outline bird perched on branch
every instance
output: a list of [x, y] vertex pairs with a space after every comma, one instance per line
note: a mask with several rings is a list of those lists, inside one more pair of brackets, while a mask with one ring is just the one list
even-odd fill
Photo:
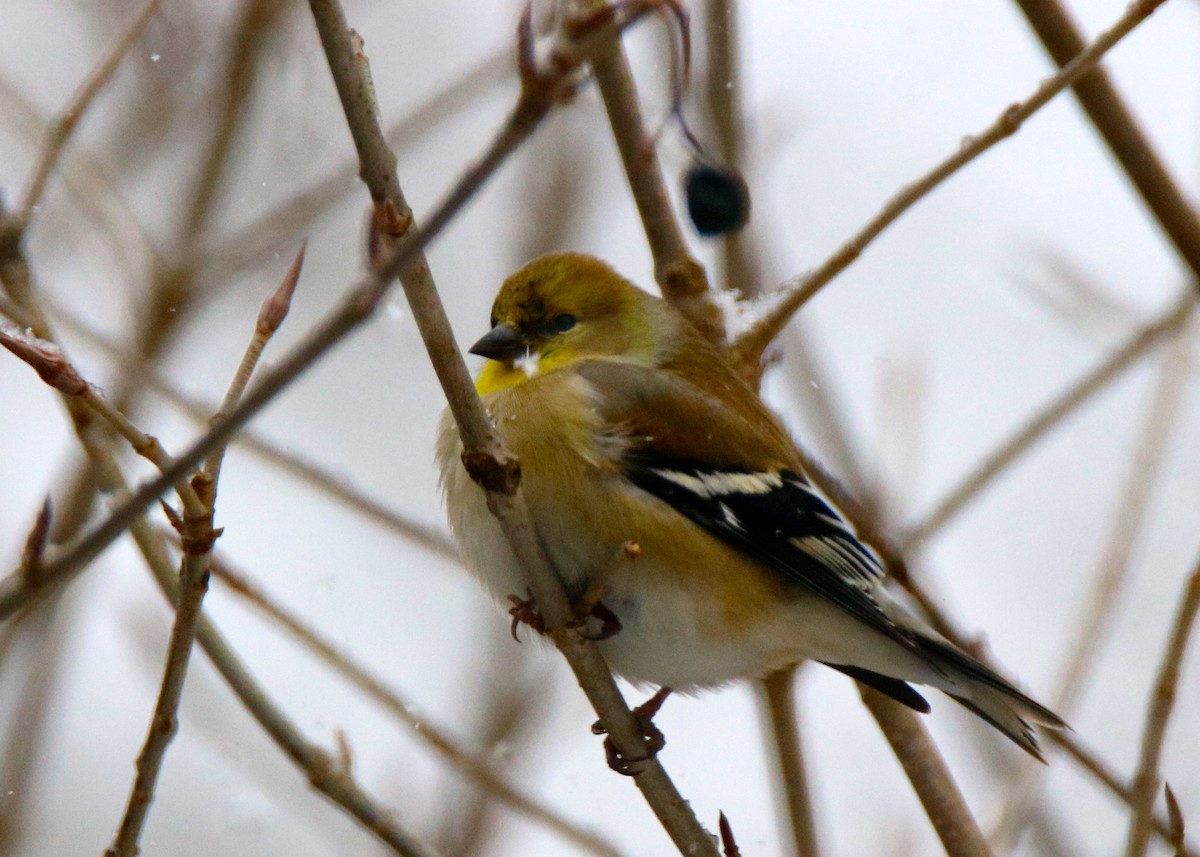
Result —
[[[924, 713], [929, 705], [907, 682], [929, 685], [945, 692], [1040, 759], [1034, 724], [1063, 728], [1061, 719], [934, 631], [887, 594], [881, 561], [835, 506], [805, 475], [795, 443], [756, 393], [672, 305], [639, 289], [597, 259], [577, 254], [556, 254], [537, 259], [507, 279], [493, 304], [490, 331], [469, 350], [488, 359], [477, 380], [477, 390], [521, 468], [522, 490], [545, 555], [571, 599], [605, 620], [598, 644], [612, 670], [630, 681], [686, 691], [756, 677], [804, 659], [820, 661]], [[526, 592], [526, 579], [484, 497], [461, 463], [462, 446], [452, 420], [444, 419], [438, 454], [451, 528], [476, 573], [501, 600]]]

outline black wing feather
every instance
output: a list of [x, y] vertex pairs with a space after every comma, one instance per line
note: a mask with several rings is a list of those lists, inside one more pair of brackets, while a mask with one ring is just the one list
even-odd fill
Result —
[[801, 475], [786, 469], [763, 473], [737, 467], [718, 467], [663, 455], [643, 447], [628, 454], [624, 463], [625, 475], [640, 488], [663, 501], [716, 537], [783, 574], [786, 578], [823, 597], [908, 648], [915, 650], [919, 645], [913, 633], [891, 621], [874, 596], [884, 578], [881, 562], [871, 549], [859, 541], [853, 529], [830, 502]]

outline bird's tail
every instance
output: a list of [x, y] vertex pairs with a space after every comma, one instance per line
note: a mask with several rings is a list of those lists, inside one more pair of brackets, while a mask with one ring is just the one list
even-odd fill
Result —
[[918, 651], [939, 674], [943, 680], [933, 682], [935, 686], [993, 726], [1037, 759], [1045, 761], [1038, 743], [1035, 725], [1056, 729], [1069, 729], [1068, 725], [1057, 715], [1022, 692], [994, 671], [947, 641], [927, 634], [920, 634], [915, 641]]

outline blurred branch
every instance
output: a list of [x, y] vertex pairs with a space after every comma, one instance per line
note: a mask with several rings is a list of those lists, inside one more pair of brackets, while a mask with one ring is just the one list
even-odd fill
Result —
[[1174, 706], [1178, 682], [1189, 638], [1200, 607], [1200, 563], [1189, 576], [1179, 605], [1149, 704], [1137, 772], [1133, 779], [1131, 808], [1132, 813], [1125, 857], [1143, 857], [1147, 849], [1152, 828], [1154, 803], [1159, 789], [1159, 766], [1168, 722]]
[[[1200, 220], [1195, 209], [1187, 200], [1164, 166], [1102, 68], [1095, 68], [1073, 83], [1075, 95], [1172, 244], [1196, 277], [1196, 287], [1200, 290]], [[1062, 5], [1056, 0], [1015, 0], [1056, 63], [1065, 69], [1085, 50], [1084, 41]]]
[[1181, 331], [1192, 316], [1199, 298], [1196, 292], [1189, 290], [1163, 315], [1136, 333], [1097, 367], [1081, 378], [1030, 420], [1008, 440], [976, 466], [924, 519], [908, 528], [900, 537], [900, 548], [905, 551], [916, 549], [941, 529], [1001, 472], [1016, 460], [1038, 440], [1056, 427], [1068, 416], [1155, 347]]
[[[462, 438], [464, 465], [487, 493], [488, 501], [529, 581], [548, 633], [567, 660], [622, 757], [630, 761], [633, 779], [682, 854], [716, 856], [715, 847], [655, 757], [645, 758], [646, 741], [636, 717], [630, 712], [598, 650], [573, 627], [575, 616], [561, 584], [543, 555], [519, 489], [519, 467], [487, 418], [456, 345], [429, 270], [413, 237], [413, 219], [395, 176], [395, 159], [384, 141], [361, 40], [349, 29], [338, 0], [310, 0], [310, 5], [360, 159], [360, 173], [375, 203], [379, 230], [399, 240], [392, 259]], [[510, 121], [515, 146], [532, 132], [561, 96], [564, 51], [580, 49], [582, 41], [561, 45], [545, 76], [536, 68], [528, 12], [522, 23], [522, 95]], [[612, 19], [573, 20], [574, 35], [590, 37], [593, 51], [602, 49], [619, 34], [602, 26]], [[418, 248], [405, 259], [405, 245]], [[434, 215], [425, 234], [439, 222]]]
[[773, 794], [782, 794], [787, 810], [792, 846], [796, 857], [818, 857], [820, 850], [818, 845], [816, 823], [804, 760], [802, 740], [794, 696], [797, 666], [793, 665], [769, 674], [760, 681], [761, 699], [764, 714], [764, 737], [768, 745], [768, 754], [774, 761], [775, 772], [781, 787], [773, 790]]
[[[153, 252], [149, 293], [138, 302], [142, 312], [133, 339], [136, 349], [148, 366], [170, 343], [194, 310], [195, 284], [195, 249], [208, 225], [225, 178], [236, 135], [246, 117], [249, 96], [266, 42], [265, 33], [275, 22], [284, 0], [241, 0], [224, 65], [219, 100], [211, 110], [212, 122], [195, 174], [186, 191], [179, 194], [180, 210], [172, 247], [165, 254]], [[86, 522], [94, 501], [97, 480], [93, 464], [85, 464], [71, 477], [60, 510], [56, 537], [60, 542], [74, 536]], [[141, 377], [135, 374], [117, 379], [110, 387], [112, 401], [121, 412], [135, 414]]]
[[427, 715], [416, 713], [411, 705], [317, 631], [266, 593], [263, 589], [227, 561], [218, 556], [212, 562], [213, 573], [236, 594], [246, 600], [332, 669], [396, 717], [415, 737], [424, 742], [458, 772], [485, 792], [519, 812], [539, 822], [580, 847], [595, 854], [616, 857], [616, 850], [597, 835], [581, 828], [507, 782], [490, 764], [459, 745], [439, 724], [431, 721]]
[[122, 60], [140, 36], [153, 15], [158, 11], [160, 0], [148, 0], [141, 11], [97, 66], [82, 83], [64, 110], [55, 118], [47, 129], [37, 164], [23, 193], [15, 215], [23, 224], [28, 222], [40, 200], [47, 183], [57, 166], [62, 152], [81, 118], [96, 96], [108, 82]]
[[[358, 190], [356, 162], [348, 162], [330, 171], [327, 175], [298, 190], [249, 223], [234, 229], [233, 234], [214, 239], [202, 249], [201, 278], [216, 285], [225, 283], [274, 251], [280, 244], [292, 241], [334, 204]], [[511, 51], [507, 49], [487, 56], [450, 83], [437, 91], [401, 119], [389, 125], [385, 137], [394, 150], [410, 148], [433, 128], [511, 77], [512, 67]]]
[[856, 234], [840, 249], [815, 270], [785, 282], [773, 293], [763, 297], [764, 309], [761, 320], [740, 335], [731, 347], [734, 365], [753, 367], [759, 364], [765, 350], [801, 306], [858, 258], [868, 245], [910, 208], [966, 165], [995, 145], [1017, 132], [1023, 123], [1059, 93], [1087, 73], [1111, 49], [1159, 7], [1166, 0], [1139, 0], [1130, 4], [1122, 17], [1060, 71], [1041, 83], [1031, 96], [1006, 108], [994, 123], [976, 135], [966, 137], [957, 151], [917, 181], [903, 188]]
[[[83, 148], [69, 148], [62, 151], [54, 173], [64, 186], [73, 214], [95, 226], [97, 236], [110, 247], [123, 276], [133, 277], [139, 254], [153, 258], [156, 251], [143, 225], [120, 190], [110, 179], [105, 168], [96, 157]], [[7, 120], [7, 129], [27, 139], [34, 148], [49, 134], [53, 118], [47, 115], [9, 80], [0, 73], [0, 114]]]
[[[65, 663], [63, 650], [68, 641], [65, 624], [79, 603], [73, 599], [57, 599], [28, 612], [21, 621], [14, 621], [3, 629], [5, 635], [0, 645], [0, 662], [12, 663], [15, 655], [24, 654], [28, 664], [22, 679], [7, 675], [2, 680], [12, 710], [0, 749], [3, 766], [0, 770], [0, 855], [19, 855], [26, 844], [26, 828], [32, 815], [30, 810], [39, 806], [37, 786], [44, 750], [53, 735], [54, 714], [60, 697], [56, 695]], [[9, 651], [9, 647], [19, 647], [19, 652]]]
[[[1170, 434], [1176, 425], [1183, 397], [1188, 385], [1189, 352], [1191, 346], [1188, 337], [1181, 337], [1165, 356], [1159, 377], [1127, 475], [1117, 514], [1092, 585], [1089, 600], [1063, 664], [1056, 691], [1051, 698], [1051, 707], [1065, 719], [1070, 718], [1100, 652], [1105, 632], [1121, 599], [1135, 541], [1143, 526], [1152, 492], [1159, 478]], [[991, 840], [998, 851], [1009, 851], [1015, 845], [1030, 812], [1040, 807], [1044, 766], [1029, 764], [1012, 779], [1005, 805]]]
[[[739, 24], [739, 0], [706, 0], [704, 11], [706, 50], [705, 98], [719, 144], [723, 166], [742, 174], [745, 168], [745, 120], [743, 82], [740, 59]], [[760, 288], [759, 268], [752, 247], [752, 233], [748, 228], [724, 234], [719, 245], [722, 272], [721, 287], [736, 291], [743, 299], [756, 296]]]
[[990, 857], [991, 852], [963, 797], [926, 730], [913, 712], [875, 690], [860, 684], [859, 689], [862, 699], [878, 723], [910, 781], [949, 857]]

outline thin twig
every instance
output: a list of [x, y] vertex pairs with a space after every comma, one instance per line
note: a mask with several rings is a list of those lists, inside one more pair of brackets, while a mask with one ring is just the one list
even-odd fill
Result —
[[151, 18], [158, 10], [161, 0], [149, 0], [140, 12], [75, 93], [66, 107], [47, 128], [41, 151], [35, 168], [26, 186], [15, 214], [24, 223], [28, 222], [40, 200], [45, 188], [59, 161], [60, 156], [80, 120], [96, 96], [110, 80], [120, 63], [140, 36]]
[[[210, 419], [210, 423], [218, 422], [235, 407], [244, 393], [263, 351], [289, 312], [293, 295], [303, 266], [306, 246], [302, 245], [291, 266], [278, 286], [264, 301], [257, 316], [254, 332], [222, 402]], [[210, 452], [203, 466], [204, 477], [213, 495], [214, 502], [221, 469], [227, 445], [222, 445]]]
[[[1100, 133], [1143, 200], [1181, 257], [1195, 275], [1195, 286], [1200, 290], [1200, 219], [1178, 185], [1172, 178], [1106, 74], [1104, 69], [1097, 67], [1074, 82], [1074, 92], [1091, 121]], [[1057, 65], [1065, 67], [1084, 50], [1085, 43], [1063, 6], [1056, 0], [1015, 0]]]
[[859, 257], [868, 245], [910, 208], [966, 165], [995, 145], [1016, 133], [1023, 123], [1059, 93], [1087, 73], [1111, 49], [1159, 7], [1166, 0], [1139, 0], [1130, 5], [1122, 17], [1056, 74], [1042, 82], [1031, 96], [1006, 108], [995, 122], [976, 135], [965, 138], [960, 149], [918, 180], [903, 188], [861, 229], [832, 256], [814, 270], [782, 284], [776, 292], [764, 298], [770, 306], [761, 321], [742, 334], [732, 346], [734, 365], [756, 366], [765, 350], [800, 307]]
[[462, 747], [440, 726], [423, 713], [418, 714], [407, 701], [360, 665], [311, 626], [266, 593], [260, 586], [219, 556], [214, 556], [212, 566], [213, 574], [289, 634], [292, 638], [392, 714], [460, 773], [484, 791], [518, 811], [541, 823], [588, 851], [611, 857], [617, 853], [613, 847], [595, 834], [583, 829], [509, 783], [486, 762]]
[[949, 857], [990, 857], [991, 851], [945, 764], [924, 727], [913, 712], [873, 689], [859, 685], [860, 695], [879, 725], [901, 764]]
[[1178, 682], [1189, 638], [1200, 608], [1200, 563], [1189, 577], [1180, 601], [1149, 704], [1137, 771], [1133, 779], [1132, 794], [1132, 811], [1125, 857], [1143, 857], [1148, 845], [1152, 826], [1155, 798], [1159, 789], [1159, 766], [1168, 723], [1174, 706]]
[[[219, 532], [213, 529], [217, 491], [224, 445], [211, 452], [203, 468], [187, 486], [197, 498], [198, 508], [189, 508], [185, 498], [183, 517], [172, 521], [179, 532], [183, 552], [175, 620], [172, 628], [162, 682], [148, 734], [136, 763], [137, 773], [122, 820], [106, 857], [134, 857], [154, 795], [166, 752], [178, 729], [178, 711], [203, 602], [208, 586], [212, 549]], [[263, 304], [253, 333], [216, 416], [236, 406], [265, 347], [285, 316], [298, 280], [303, 258], [302, 249], [281, 284]]]
[[1099, 365], [1081, 378], [1030, 420], [1007, 441], [989, 455], [951, 491], [924, 519], [912, 526], [900, 537], [899, 544], [903, 551], [911, 551], [927, 541], [942, 528], [1002, 471], [1036, 442], [1155, 347], [1181, 331], [1194, 312], [1198, 299], [1196, 292], [1189, 290], [1163, 315], [1137, 332]]
[[760, 681], [764, 714], [764, 736], [769, 746], [768, 754], [775, 762], [775, 774], [780, 786], [774, 793], [781, 794], [786, 805], [793, 848], [796, 857], [817, 857], [820, 853], [817, 837], [816, 825], [803, 752], [800, 729], [794, 697], [797, 666], [792, 666], [769, 674]]

